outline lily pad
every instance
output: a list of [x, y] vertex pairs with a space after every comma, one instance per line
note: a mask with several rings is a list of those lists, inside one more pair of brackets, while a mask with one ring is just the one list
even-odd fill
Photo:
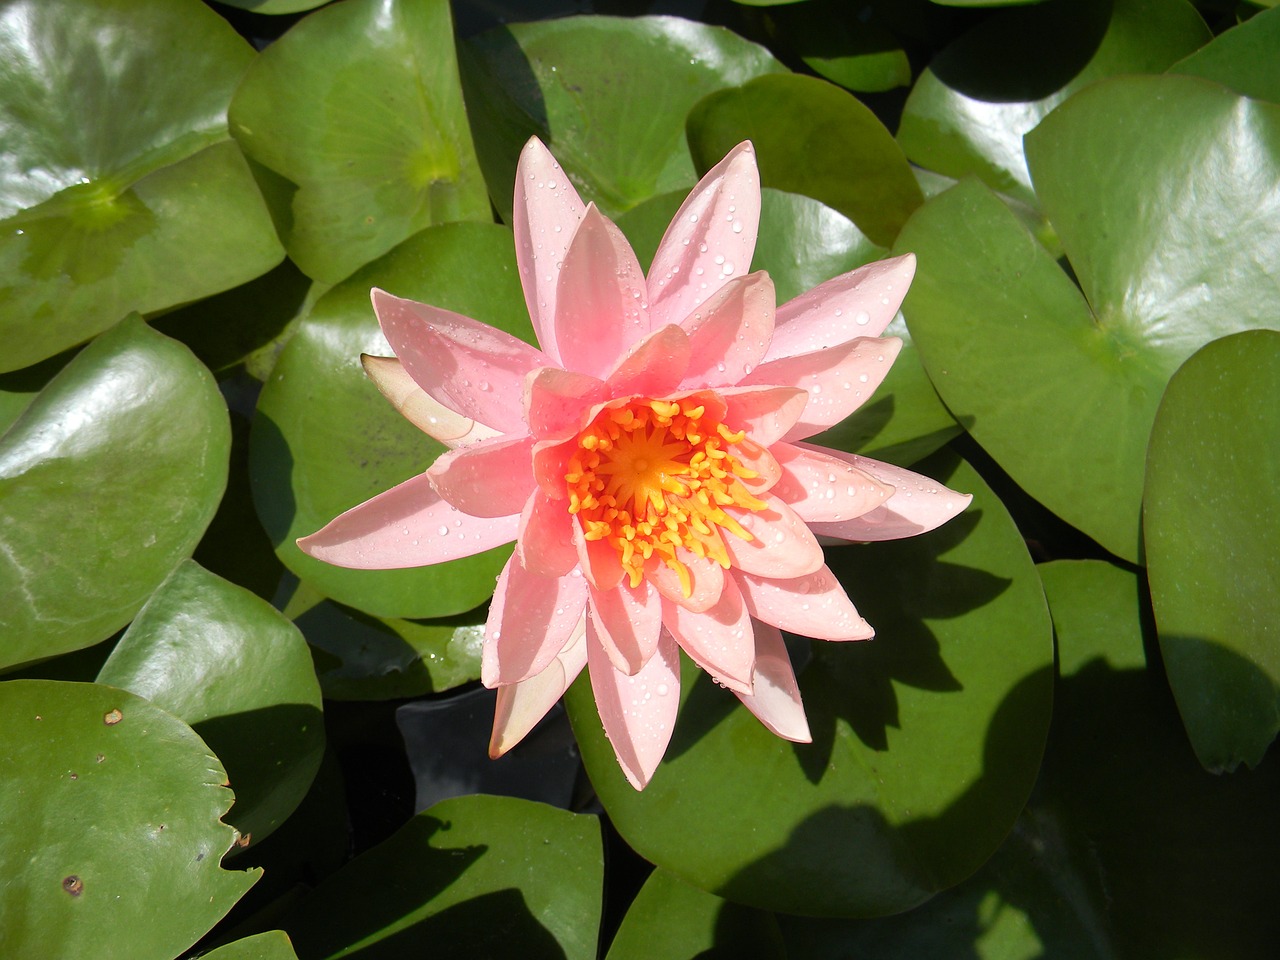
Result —
[[434, 951], [447, 943], [451, 957], [493, 960], [562, 957], [566, 960], [594, 960], [600, 915], [603, 865], [599, 824], [597, 819], [514, 798], [471, 796], [445, 801], [414, 817], [391, 838], [351, 862], [280, 919], [303, 960], [359, 955], [362, 960], [395, 960]]
[[368, 299], [371, 286], [471, 316], [532, 342], [533, 334], [517, 275], [511, 232], [499, 226], [461, 223], [427, 229], [326, 294], [295, 331], [262, 391], [251, 437], [250, 468], [257, 510], [282, 562], [325, 596], [379, 618], [443, 618], [473, 609], [487, 599], [510, 550], [507, 546], [446, 564], [402, 570], [348, 570], [307, 557], [296, 546], [295, 539], [314, 532], [342, 512], [427, 469], [444, 447], [404, 419], [367, 378], [360, 364], [360, 353], [391, 356]]
[[1154, 610], [1168, 679], [1198, 758], [1212, 772], [1234, 769], [1241, 761], [1256, 767], [1280, 728], [1280, 530], [1270, 519], [1280, 514], [1280, 332], [1250, 331], [1215, 341], [1194, 354], [1171, 379], [1156, 417], [1147, 461], [1144, 532]]
[[[1139, 522], [1148, 435], [1165, 383], [1182, 361], [1206, 342], [1242, 329], [1278, 326], [1274, 314], [1263, 311], [1280, 282], [1280, 107], [1242, 98], [1217, 85], [1183, 76], [1119, 78], [1103, 81], [1071, 99], [1028, 137], [1028, 152], [1042, 203], [1064, 245], [1084, 294], [997, 198], [975, 182], [963, 183], [930, 201], [905, 228], [897, 249], [916, 251], [920, 266], [904, 309], [926, 370], [950, 410], [1025, 491], [1119, 557], [1139, 559]], [[1249, 176], [1222, 174], [1248, 156]], [[1210, 181], [1221, 185], [1209, 193], [1200, 187]]]
[[1053, 653], [1049, 621], [1037, 576], [1019, 534], [1002, 506], [973, 470], [949, 455], [938, 454], [919, 467], [927, 475], [976, 497], [967, 512], [930, 534], [902, 541], [829, 550], [828, 561], [878, 635], [867, 643], [811, 643], [812, 659], [798, 676], [815, 742], [800, 746], [777, 739], [726, 692], [685, 664], [681, 711], [667, 756], [643, 793], [628, 785], [605, 738], [585, 675], [570, 689], [566, 700], [589, 775], [613, 823], [635, 851], [675, 875], [720, 897], [762, 908], [809, 915], [874, 916], [907, 910], [972, 873], [999, 845], [1025, 802], [1038, 769], [1050, 716]]
[[691, 188], [698, 178], [685, 141], [685, 115], [706, 94], [785, 68], [764, 49], [725, 29], [671, 17], [626, 18], [577, 16], [497, 28], [467, 42], [462, 52], [463, 77], [478, 151], [495, 207], [509, 223], [517, 157], [525, 141], [535, 134], [545, 141], [583, 197], [612, 217], [657, 194]]
[[238, 940], [201, 955], [204, 960], [297, 960], [297, 956], [286, 934], [282, 931], [271, 931]]
[[308, 15], [253, 62], [231, 105], [231, 130], [248, 155], [298, 185], [284, 237], [291, 258], [311, 277], [334, 283], [428, 225], [457, 220], [490, 220], [490, 209], [468, 130], [454, 50], [452, 22], [447, 1], [353, 0]]
[[802, 59], [807, 66], [820, 76], [850, 90], [869, 92], [879, 92], [910, 85], [912, 77], [910, 62], [900, 40], [882, 19], [876, 4], [853, 8], [836, 0], [810, 0], [770, 11], [765, 23], [772, 40]]
[[703, 99], [690, 111], [687, 124], [690, 148], [700, 170], [709, 169], [739, 141], [752, 139], [757, 153], [762, 184], [817, 199], [850, 218], [869, 239], [881, 245], [891, 244], [905, 220], [924, 198], [900, 147], [874, 113], [846, 91], [818, 79], [790, 74], [760, 77], [735, 89], [718, 92]]
[[255, 882], [261, 871], [224, 871], [218, 863], [235, 839], [235, 830], [218, 820], [233, 802], [222, 766], [196, 734], [182, 722], [142, 698], [104, 685], [27, 680], [0, 683], [0, 727], [5, 733], [0, 754], [0, 813], [6, 826], [0, 839], [0, 862], [6, 863], [6, 882], [0, 889], [0, 908], [6, 920], [0, 942], [7, 957], [93, 957], [105, 960], [167, 960], [180, 954], [210, 929]]
[[144, 606], [110, 655], [96, 679], [146, 698], [191, 725], [223, 761], [238, 799], [229, 821], [247, 838], [262, 839], [288, 818], [306, 793], [325, 749], [320, 693], [307, 645], [296, 628], [265, 601], [188, 561], [180, 563]]
[[270, 269], [284, 255], [252, 173], [226, 132], [226, 106], [253, 51], [220, 17], [196, 0], [17, 0], [0, 10], [0, 138], [7, 144], [0, 166], [0, 245], [0, 333], [7, 343], [0, 370], [22, 368], [94, 336], [132, 311], [153, 312], [236, 286]]
[[1222, 34], [1170, 68], [1170, 72], [1198, 76], [1218, 82], [1246, 96], [1275, 102], [1280, 100], [1280, 57], [1274, 56], [1280, 42], [1280, 10], [1272, 9], [1257, 14]]
[[629, 908], [607, 954], [606, 960], [711, 960], [749, 957], [753, 960], [786, 960], [777, 922], [770, 913], [732, 903], [693, 887], [662, 869], [656, 869], [651, 874]]
[[0, 666], [16, 666], [86, 647], [105, 639], [128, 622], [179, 561], [190, 556], [215, 511], [225, 485], [230, 439], [226, 408], [211, 375], [185, 347], [157, 333], [134, 317], [97, 338], [50, 381], [0, 440], [0, 634]]
[[1211, 36], [1196, 10], [1185, 0], [1053, 0], [1000, 13], [984, 21], [947, 47], [919, 77], [904, 108], [897, 139], [912, 162], [955, 178], [975, 174], [989, 186], [1034, 207], [1036, 200], [1023, 152], [1023, 137], [1067, 97], [1102, 78], [1124, 73], [1159, 73], [1204, 44]]

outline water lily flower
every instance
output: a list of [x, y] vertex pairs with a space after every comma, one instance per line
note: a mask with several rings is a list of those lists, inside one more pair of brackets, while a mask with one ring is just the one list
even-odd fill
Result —
[[517, 546], [497, 582], [486, 626], [481, 681], [499, 691], [490, 754], [498, 757], [525, 736], [586, 666], [603, 725], [626, 776], [638, 790], [649, 782], [670, 740], [679, 700], [679, 649], [734, 694], [774, 733], [797, 742], [811, 739], [781, 630], [829, 642], [868, 639], [874, 634], [825, 563], [818, 536], [850, 541], [892, 540], [929, 530], [960, 512], [970, 499], [909, 470], [803, 442], [851, 414], [883, 380], [902, 343], [884, 336], [914, 274], [913, 255], [877, 262], [829, 281], [778, 308], [768, 273], [749, 273], [760, 213], [759, 180], [752, 146], [739, 144], [698, 183], [667, 229], [647, 277], [617, 225], [581, 199], [545, 145], [532, 138], [519, 158], [513, 222], [520, 279], [540, 349], [471, 318], [373, 290], [373, 306], [395, 358], [365, 358], [366, 370], [390, 401], [425, 432], [451, 447], [429, 470], [346, 512], [298, 545], [313, 557], [347, 567], [383, 569], [435, 564], [515, 541]]

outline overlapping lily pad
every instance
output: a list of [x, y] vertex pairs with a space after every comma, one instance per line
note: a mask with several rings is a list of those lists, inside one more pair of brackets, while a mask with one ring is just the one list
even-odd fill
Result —
[[191, 728], [144, 699], [104, 685], [24, 680], [0, 683], [0, 727], [5, 741], [0, 753], [0, 813], [6, 828], [0, 836], [0, 862], [6, 863], [6, 881], [0, 888], [0, 910], [6, 918], [0, 940], [8, 957], [95, 957], [104, 960], [172, 960], [211, 928], [252, 885], [260, 873], [223, 871], [218, 862], [235, 840], [235, 830], [219, 821], [233, 800], [221, 765]]
[[1274, 312], [1265, 307], [1280, 282], [1280, 107], [1240, 98], [1221, 86], [1190, 78], [1171, 76], [1106, 80], [1071, 99], [1028, 137], [1028, 154], [1043, 207], [1060, 236], [1084, 295], [996, 197], [975, 182], [963, 183], [928, 203], [905, 228], [897, 249], [916, 251], [921, 264], [904, 309], [926, 369], [948, 407], [1027, 492], [1117, 555], [1136, 562], [1139, 556], [1139, 520], [1147, 439], [1161, 393], [1174, 368], [1205, 342], [1241, 329], [1277, 326]]
[[353, 0], [318, 12], [300, 22], [255, 61], [236, 94], [231, 110], [231, 131], [251, 157], [297, 184], [284, 237], [291, 257], [310, 277], [335, 283], [430, 224], [469, 219], [489, 220], [489, 205], [474, 154], [458, 78], [450, 14], [446, 0], [413, 3], [400, 0]]
[[297, 955], [293, 950], [287, 935], [280, 931], [271, 931], [232, 942], [202, 955], [205, 960], [297, 960]]
[[351, 862], [280, 919], [301, 957], [309, 959], [359, 955], [370, 960], [422, 955], [447, 944], [454, 955], [498, 960], [561, 956], [567, 960], [595, 960], [601, 903], [602, 853], [598, 820], [514, 798], [471, 796], [445, 801], [416, 816], [388, 840]]
[[238, 800], [228, 820], [247, 838], [260, 841], [290, 815], [306, 793], [325, 749], [320, 694], [308, 647], [296, 628], [264, 600], [214, 575], [189, 560], [179, 564], [138, 614], [99, 673], [97, 681], [137, 693], [191, 725], [225, 764]]
[[906, 910], [969, 875], [997, 848], [1026, 800], [1037, 772], [1049, 722], [1053, 655], [1049, 623], [1040, 585], [1020, 537], [998, 500], [969, 467], [941, 454], [920, 466], [929, 476], [976, 497], [966, 513], [929, 535], [898, 542], [828, 550], [828, 558], [860, 610], [877, 629], [877, 639], [859, 644], [812, 643], [812, 660], [799, 676], [814, 744], [797, 746], [774, 737], [728, 694], [690, 668], [683, 673], [682, 708], [671, 747], [648, 787], [638, 793], [626, 781], [604, 736], [585, 676], [571, 688], [566, 700], [588, 772], [615, 826], [637, 851], [663, 868], [714, 894], [759, 907], [809, 915], [873, 916]]
[[53, 378], [0, 440], [0, 665], [13, 667], [98, 643], [127, 623], [178, 562], [191, 554], [214, 513], [225, 485], [230, 440], [226, 408], [210, 374], [185, 347], [156, 333], [134, 317], [96, 339]]
[[1273, 55], [1280, 44], [1280, 10], [1273, 9], [1258, 14], [1221, 34], [1196, 52], [1173, 66], [1171, 72], [1203, 77], [1221, 83], [1246, 96], [1280, 102], [1280, 58]]
[[850, 94], [826, 82], [798, 75], [763, 76], [733, 90], [722, 91], [704, 98], [688, 115], [689, 146], [700, 169], [708, 169], [744, 138], [754, 141], [763, 185], [816, 198], [849, 217], [868, 238], [879, 244], [890, 245], [909, 214], [923, 201], [921, 191], [899, 146], [875, 114]]
[[702, 96], [784, 68], [767, 51], [724, 29], [670, 17], [621, 18], [583, 16], [500, 27], [468, 42], [462, 54], [463, 74], [477, 147], [494, 204], [509, 222], [513, 179], [519, 149], [534, 134], [546, 142], [584, 198], [612, 217], [653, 196], [694, 185], [697, 177], [685, 140], [685, 114]]
[[0, 179], [0, 327], [5, 344], [0, 371], [25, 367], [99, 333], [133, 311], [152, 312], [227, 289], [265, 272], [283, 256], [266, 206], [244, 159], [229, 139], [225, 117], [227, 102], [253, 52], [222, 19], [197, 0], [17, 0], [0, 9], [0, 138], [5, 144]]
[[1193, 355], [1171, 379], [1156, 417], [1148, 455], [1144, 509], [1144, 532], [1153, 602], [1163, 658], [1178, 706], [1200, 762], [1213, 772], [1233, 769], [1242, 761], [1256, 767], [1280, 728], [1280, 528], [1272, 519], [1280, 514], [1280, 332], [1250, 331], [1213, 342]]
[[1195, 9], [1185, 0], [1054, 0], [1006, 12], [984, 21], [945, 49], [919, 77], [904, 109], [898, 139], [910, 160], [927, 168], [957, 178], [972, 173], [991, 187], [1033, 205], [1036, 201], [1023, 153], [1023, 137], [1068, 96], [1102, 78], [1123, 73], [1153, 73], [1162, 71], [1206, 42], [1210, 35]]
[[251, 440], [250, 465], [257, 509], [283, 563], [325, 595], [377, 617], [430, 618], [449, 616], [475, 608], [492, 594], [494, 579], [509, 553], [509, 547], [437, 566], [388, 571], [346, 570], [304, 556], [294, 541], [317, 530], [340, 513], [425, 470], [444, 448], [404, 419], [366, 377], [360, 363], [360, 353], [391, 356], [368, 301], [371, 286], [468, 315], [531, 341], [533, 336], [517, 275], [511, 232], [494, 225], [458, 224], [429, 228], [329, 292], [300, 326], [281, 356], [260, 398]]

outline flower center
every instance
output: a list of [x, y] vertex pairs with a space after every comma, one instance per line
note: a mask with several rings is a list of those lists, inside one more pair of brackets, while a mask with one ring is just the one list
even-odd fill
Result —
[[[614, 547], [633, 588], [641, 582], [646, 562], [655, 557], [677, 573], [686, 598], [692, 591], [691, 573], [675, 552], [680, 546], [729, 568], [730, 562], [721, 533], [723, 529], [747, 541], [754, 538], [723, 508], [732, 507], [755, 511], [765, 509], [765, 504], [750, 493], [741, 481], [758, 476], [734, 455], [735, 446], [745, 441], [745, 431], [731, 432], [708, 407], [708, 397], [695, 395], [678, 400], [635, 399], [603, 410], [577, 437], [577, 449], [569, 460], [565, 476], [570, 513], [578, 516], [587, 541], [603, 540]], [[723, 409], [717, 398], [709, 405]]]

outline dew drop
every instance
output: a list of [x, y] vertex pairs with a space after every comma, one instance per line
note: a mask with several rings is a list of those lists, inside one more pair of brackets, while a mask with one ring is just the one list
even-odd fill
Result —
[[869, 376], [865, 373], [859, 375], [858, 379], [860, 383], [865, 383], [869, 381]]
[[743, 224], [739, 221], [734, 221], [732, 225], [732, 231], [736, 234], [741, 233], [743, 229]]
[[446, 536], [449, 532], [449, 528], [445, 525], [440, 525], [437, 530], [438, 535], [442, 536]]
[[697, 214], [691, 214], [689, 217], [689, 223], [696, 223], [699, 219]]
[[860, 311], [855, 316], [855, 322], [859, 325], [865, 325], [869, 323], [870, 318], [868, 313], [864, 311]]
[[809, 388], [809, 392], [814, 395], [820, 394], [822, 390], [821, 384], [815, 383]]

